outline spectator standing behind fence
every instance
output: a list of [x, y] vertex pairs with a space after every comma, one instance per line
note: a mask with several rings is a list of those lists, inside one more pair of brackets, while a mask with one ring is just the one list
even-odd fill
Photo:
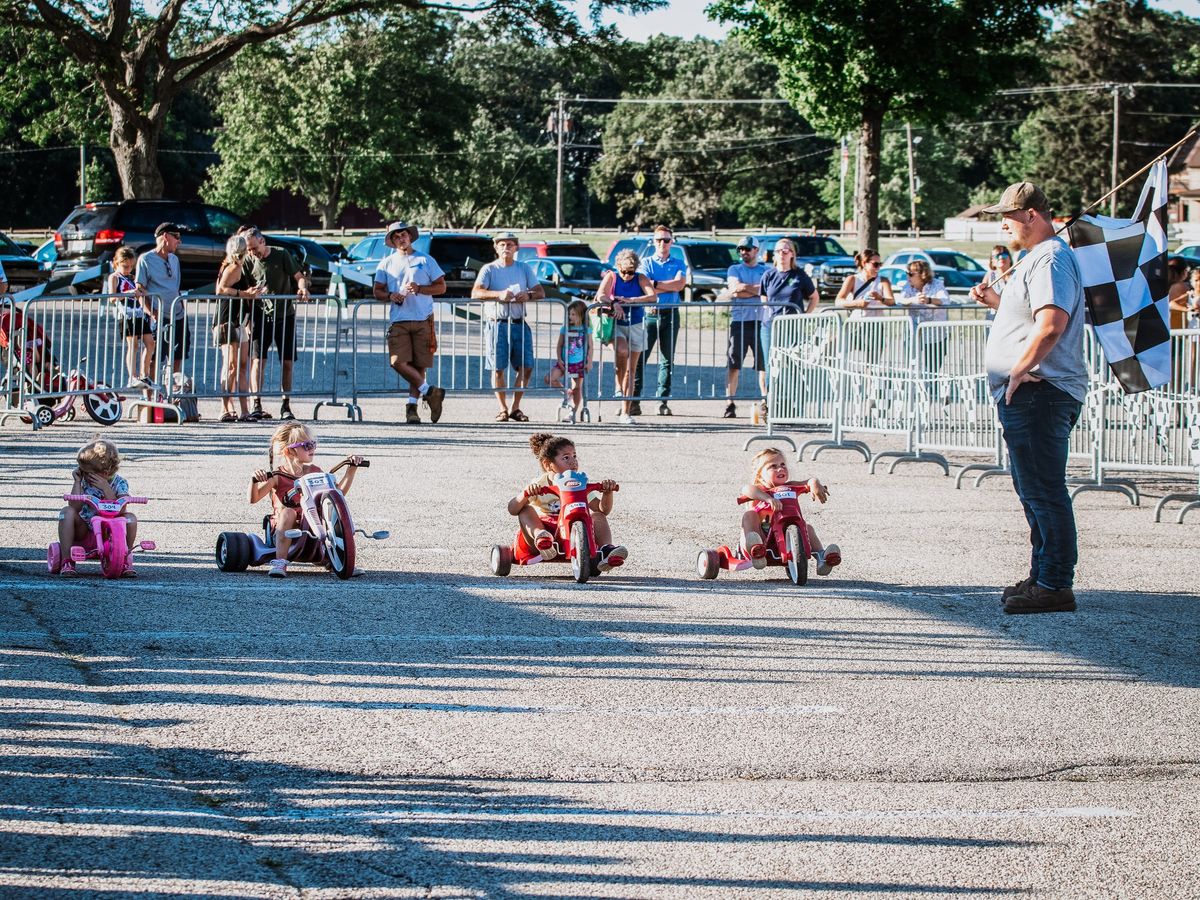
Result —
[[[899, 305], [909, 307], [916, 320], [915, 324], [948, 321], [949, 316], [945, 306], [950, 300], [942, 279], [934, 277], [929, 263], [922, 259], [912, 259], [906, 266], [907, 279], [897, 299]], [[948, 334], [944, 329], [933, 328], [921, 331], [924, 362], [929, 372], [939, 372], [947, 348]]]
[[1179, 257], [1168, 259], [1167, 268], [1169, 319], [1169, 326], [1172, 330], [1187, 328], [1189, 309], [1189, 270], [1187, 264]]
[[1011, 251], [1005, 246], [998, 244], [993, 247], [989, 259], [986, 282], [990, 283], [998, 278], [1003, 279], [996, 284], [996, 289], [1001, 290], [1013, 267], [1013, 259]]
[[286, 249], [270, 247], [261, 232], [255, 226], [243, 226], [238, 233], [246, 238], [249, 250], [244, 265], [247, 275], [261, 290], [260, 295], [275, 295], [286, 298], [254, 300], [251, 317], [252, 359], [249, 384], [254, 397], [251, 419], [271, 419], [271, 415], [263, 411], [261, 397], [265, 362], [271, 348], [275, 347], [281, 370], [281, 397], [280, 418], [286, 420], [295, 419], [290, 407], [290, 392], [293, 386], [294, 365], [297, 355], [295, 311], [291, 295], [301, 302], [310, 300], [308, 285], [309, 277]]
[[761, 395], [766, 396], [765, 363], [760, 334], [761, 315], [763, 310], [759, 286], [767, 268], [758, 261], [759, 245], [755, 238], [747, 235], [738, 242], [737, 249], [742, 261], [729, 267], [727, 271], [728, 296], [733, 303], [730, 312], [730, 327], [727, 351], [727, 405], [723, 414], [723, 418], [735, 418], [737, 414], [734, 399], [738, 386], [740, 371], [748, 350], [753, 353], [754, 367], [759, 377]]
[[[765, 360], [769, 360], [772, 322], [777, 316], [785, 314], [810, 313], [815, 311], [819, 302], [819, 292], [811, 277], [801, 268], [796, 265], [797, 248], [790, 239], [784, 238], [776, 242], [774, 249], [773, 267], [764, 273], [760, 286], [760, 291], [765, 305], [762, 311], [762, 321], [760, 329], [760, 341]], [[764, 419], [768, 410], [765, 399], [760, 409]]]
[[[656, 396], [659, 400], [658, 415], [672, 415], [667, 399], [671, 394], [676, 343], [680, 325], [678, 308], [681, 301], [681, 292], [687, 285], [687, 267], [682, 259], [671, 255], [674, 234], [668, 227], [661, 225], [655, 227], [653, 235], [653, 254], [641, 260], [640, 271], [649, 281], [655, 296], [655, 307], [648, 310], [644, 324], [646, 346], [637, 365], [633, 388], [634, 398], [642, 397], [645, 361], [657, 343], [659, 350]], [[641, 414], [640, 401], [634, 400], [631, 415]]]
[[[174, 303], [180, 292], [180, 264], [175, 252], [180, 243], [180, 226], [165, 221], [155, 228], [155, 248], [138, 256], [134, 279], [144, 310], [154, 324], [159, 341], [169, 340], [170, 344], [162, 350], [162, 354], [170, 353], [172, 372], [179, 373], [189, 350], [190, 341], [185, 315], [184, 300]], [[173, 309], [173, 322], [167, 322], [166, 317]]]
[[130, 248], [122, 246], [115, 252], [112, 262], [113, 271], [107, 276], [106, 292], [111, 295], [126, 295], [120, 299], [114, 299], [122, 314], [122, 335], [126, 345], [125, 361], [129, 378], [127, 389], [139, 389], [145, 387], [145, 379], [153, 379], [155, 338], [153, 323], [142, 307], [141, 301], [137, 296], [137, 285], [133, 277], [137, 254]]
[[1084, 299], [1081, 274], [1075, 255], [1065, 241], [1055, 235], [1049, 204], [1041, 190], [1026, 181], [1008, 187], [997, 204], [983, 211], [1003, 215], [1002, 229], [1011, 236], [1011, 247], [1029, 252], [1007, 281], [1001, 294], [981, 283], [972, 289], [971, 297], [997, 311], [986, 343], [985, 366], [1009, 455], [1014, 485], [1029, 524], [1032, 549], [1029, 577], [1002, 591], [1006, 613], [1074, 612], [1073, 577], [1078, 555], [1076, 525], [1065, 481], [1069, 438], [1087, 393], [1088, 377], [1083, 355]]
[[614, 320], [612, 338], [617, 389], [622, 399], [622, 410], [617, 419], [619, 424], [635, 424], [634, 416], [638, 408], [630, 398], [637, 395], [634, 386], [639, 357], [646, 345], [645, 328], [646, 305], [654, 302], [656, 298], [650, 279], [639, 271], [639, 257], [633, 250], [627, 249], [619, 252], [614, 260], [615, 271], [605, 272], [597, 291], [597, 300], [611, 307]]
[[403, 222], [394, 222], [387, 227], [384, 243], [394, 251], [383, 259], [376, 271], [373, 288], [374, 297], [377, 301], [390, 303], [387, 343], [391, 367], [409, 383], [405, 422], [418, 425], [421, 421], [417, 405], [423, 399], [430, 412], [430, 420], [436, 424], [441, 418], [445, 394], [444, 388], [430, 385], [425, 374], [433, 364], [436, 342], [434, 322], [433, 297], [446, 293], [446, 284], [443, 271], [432, 257], [415, 253], [412, 245], [420, 233], [416, 227]]
[[249, 249], [248, 237], [243, 233], [237, 233], [226, 241], [225, 257], [221, 265], [216, 282], [217, 305], [213, 326], [214, 341], [222, 350], [222, 413], [219, 422], [232, 422], [240, 420], [234, 408], [234, 394], [241, 409], [240, 421], [252, 421], [256, 418], [248, 409], [250, 354], [250, 323], [252, 314], [266, 288], [253, 280], [246, 265]]
[[895, 300], [890, 281], [878, 274], [883, 261], [877, 250], [869, 248], [856, 253], [854, 259], [857, 271], [846, 278], [835, 301], [838, 307], [853, 310], [851, 318], [862, 318], [882, 316], [886, 308], [894, 306]]
[[[515, 421], [528, 422], [528, 417], [520, 408], [524, 390], [532, 374], [535, 360], [532, 332], [526, 320], [527, 303], [545, 299], [544, 291], [529, 265], [517, 259], [518, 237], [513, 232], [503, 232], [492, 238], [499, 258], [482, 266], [472, 289], [472, 299], [494, 301], [486, 306], [486, 340], [488, 365], [493, 371], [493, 381], [500, 409], [495, 418], [497, 422]], [[511, 366], [515, 373], [512, 406], [508, 406], [506, 394], [507, 369]]]

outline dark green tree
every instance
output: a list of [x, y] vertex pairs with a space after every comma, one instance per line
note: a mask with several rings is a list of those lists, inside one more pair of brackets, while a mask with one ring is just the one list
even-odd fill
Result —
[[1047, 24], [1038, 11], [1045, 4], [1039, 0], [905, 0], [884, 6], [869, 0], [719, 0], [708, 7], [709, 14], [737, 26], [736, 33], [754, 50], [779, 65], [781, 91], [815, 126], [832, 134], [857, 132], [863, 149], [855, 193], [855, 214], [859, 247], [877, 244], [882, 132], [885, 117], [921, 124], [936, 124], [953, 114], [968, 115], [995, 89], [1012, 83], [1024, 66], [1034, 65], [1023, 42], [1041, 35]]

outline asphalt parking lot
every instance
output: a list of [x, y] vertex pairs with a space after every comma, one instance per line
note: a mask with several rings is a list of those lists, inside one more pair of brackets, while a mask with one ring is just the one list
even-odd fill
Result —
[[[1, 429], [4, 540], [0, 566], [0, 896], [411, 897], [706, 897], [803, 895], [1193, 897], [1200, 879], [1198, 514], [1185, 525], [1155, 524], [1149, 504], [1166, 487], [1149, 482], [1140, 509], [1113, 494], [1085, 494], [1076, 503], [1082, 541], [1077, 615], [1004, 617], [997, 590], [1025, 574], [1028, 534], [1010, 485], [999, 478], [959, 490], [932, 465], [872, 476], [856, 455], [829, 453], [794, 470], [831, 485], [829, 505], [803, 507], [823, 538], [840, 543], [846, 562], [829, 577], [795, 588], [778, 569], [695, 579], [696, 551], [736, 538], [735, 495], [748, 478], [747, 421], [721, 422], [719, 401], [679, 406], [675, 418], [569, 428], [589, 476], [621, 482], [612, 522], [630, 563], [581, 587], [561, 565], [490, 575], [487, 551], [514, 534], [504, 503], [537, 473], [525, 439], [542, 425], [492, 424], [487, 401], [450, 398], [440, 426], [399, 426], [393, 401], [368, 403], [364, 425], [331, 418], [316, 425], [319, 464], [359, 451], [371, 459], [348, 497], [359, 526], [391, 531], [387, 541], [359, 545], [365, 576], [348, 582], [296, 565], [287, 581], [217, 571], [211, 549], [221, 530], [253, 530], [264, 509], [246, 505], [248, 475], [264, 464], [271, 425], [119, 426], [106, 432], [121, 447], [132, 492], [149, 495], [141, 532], [161, 548], [139, 561], [139, 579], [104, 582], [91, 562], [74, 582], [47, 576], [43, 560], [77, 449], [94, 431], [85, 421], [32, 432], [12, 422]], [[541, 400], [526, 409], [552, 421], [553, 405]]]

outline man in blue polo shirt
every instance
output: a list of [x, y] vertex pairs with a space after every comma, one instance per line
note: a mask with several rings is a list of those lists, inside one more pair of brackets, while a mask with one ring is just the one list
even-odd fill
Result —
[[660, 401], [658, 415], [672, 415], [667, 399], [671, 395], [672, 375], [676, 340], [679, 328], [679, 305], [682, 291], [687, 281], [686, 265], [682, 259], [671, 255], [673, 236], [672, 230], [664, 225], [655, 226], [653, 237], [653, 253], [642, 260], [639, 271], [648, 278], [657, 295], [657, 306], [647, 311], [645, 322], [646, 347], [639, 361], [635, 376], [634, 397], [642, 397], [644, 362], [657, 342], [659, 346], [659, 357], [656, 396]]

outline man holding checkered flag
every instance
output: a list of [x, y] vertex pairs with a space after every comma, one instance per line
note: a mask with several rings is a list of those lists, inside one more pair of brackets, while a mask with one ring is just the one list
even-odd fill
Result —
[[1002, 591], [1004, 611], [1011, 614], [1074, 611], [1073, 576], [1078, 556], [1076, 524], [1066, 482], [1069, 434], [1079, 418], [1088, 385], [1083, 346], [1085, 311], [1083, 280], [1077, 259], [1069, 245], [1055, 234], [1050, 207], [1042, 191], [1027, 181], [1008, 186], [998, 203], [984, 211], [1001, 215], [1012, 249], [1028, 251], [998, 294], [988, 283], [973, 287], [971, 297], [996, 311], [986, 346], [985, 360], [990, 390], [997, 405], [1016, 491], [1030, 526], [1032, 550], [1029, 577]]

